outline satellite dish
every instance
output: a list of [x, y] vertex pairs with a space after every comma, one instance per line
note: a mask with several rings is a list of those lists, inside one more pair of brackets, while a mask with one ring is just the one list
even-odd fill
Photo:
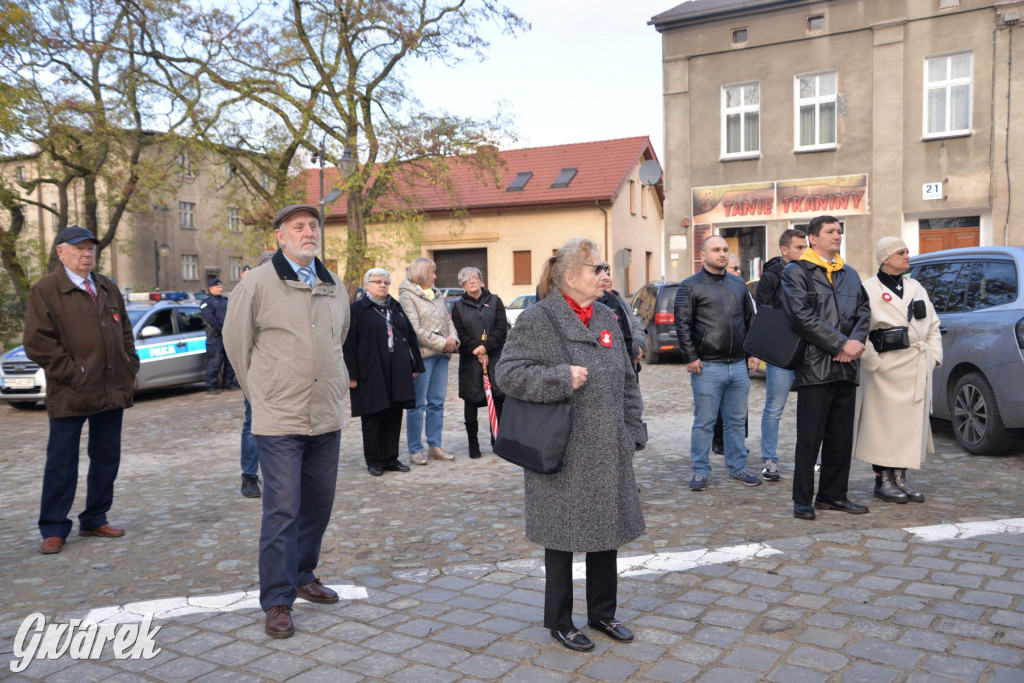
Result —
[[655, 185], [662, 179], [662, 168], [656, 160], [647, 160], [640, 166], [638, 174], [642, 184], [648, 186]]

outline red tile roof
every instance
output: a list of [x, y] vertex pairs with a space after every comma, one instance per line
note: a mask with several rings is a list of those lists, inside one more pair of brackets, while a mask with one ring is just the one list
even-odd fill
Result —
[[[428, 213], [450, 211], [456, 203], [471, 211], [478, 210], [560, 206], [600, 203], [611, 203], [622, 189], [635, 166], [645, 160], [657, 159], [650, 140], [646, 136], [611, 140], [502, 151], [498, 153], [504, 164], [497, 173], [500, 183], [496, 185], [493, 174], [483, 174], [468, 161], [451, 158], [451, 180], [458, 193], [459, 201], [454, 202], [447, 189], [438, 189], [421, 181], [412, 190], [415, 207]], [[305, 185], [307, 203], [319, 204], [319, 168], [305, 169], [300, 176]], [[575, 167], [579, 171], [567, 187], [555, 188], [550, 187], [563, 168]], [[338, 201], [328, 205], [325, 212], [329, 218], [336, 220], [346, 215], [346, 203], [343, 195]], [[532, 171], [533, 175], [522, 191], [510, 192], [506, 189], [519, 172]], [[324, 168], [325, 195], [341, 181], [340, 172], [335, 168]], [[659, 184], [656, 188], [663, 202], [663, 187]]]

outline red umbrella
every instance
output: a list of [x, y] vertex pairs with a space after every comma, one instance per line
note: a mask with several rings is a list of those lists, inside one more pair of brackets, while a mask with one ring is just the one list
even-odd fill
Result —
[[483, 383], [486, 399], [489, 417], [492, 437], [497, 440], [498, 432], [498, 421], [494, 404], [490, 380], [485, 366], [483, 373]]

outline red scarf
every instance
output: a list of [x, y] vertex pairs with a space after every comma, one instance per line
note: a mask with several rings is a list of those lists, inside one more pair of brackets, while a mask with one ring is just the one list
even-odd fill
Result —
[[593, 304], [592, 304], [585, 308], [581, 307], [578, 303], [567, 295], [563, 294], [563, 296], [570, 306], [573, 311], [579, 318], [584, 325], [588, 328], [593, 314]]

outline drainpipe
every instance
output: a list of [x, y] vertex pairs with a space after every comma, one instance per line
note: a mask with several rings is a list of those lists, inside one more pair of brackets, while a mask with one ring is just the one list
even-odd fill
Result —
[[606, 262], [609, 262], [609, 245], [608, 247], [609, 237], [608, 212], [600, 205], [599, 200], [595, 200], [595, 205], [604, 215], [604, 258]]

